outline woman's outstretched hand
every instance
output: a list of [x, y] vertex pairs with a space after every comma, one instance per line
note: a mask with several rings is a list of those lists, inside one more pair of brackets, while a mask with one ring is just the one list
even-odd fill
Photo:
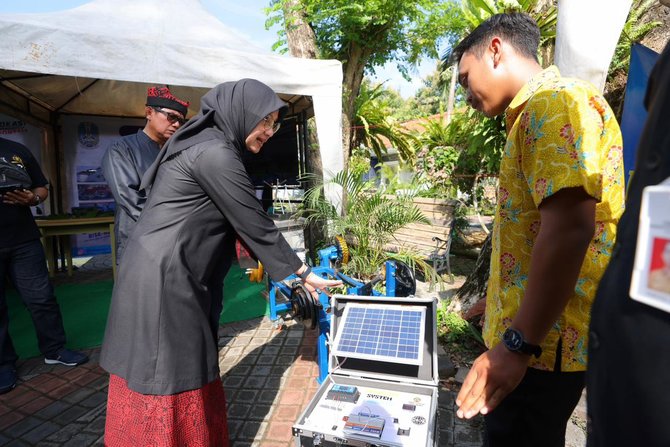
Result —
[[335, 280], [325, 279], [318, 275], [312, 272], [310, 272], [306, 279], [303, 282], [306, 288], [312, 295], [317, 300], [320, 292], [324, 293], [328, 296], [330, 296], [329, 288], [332, 287], [342, 286], [342, 280]]

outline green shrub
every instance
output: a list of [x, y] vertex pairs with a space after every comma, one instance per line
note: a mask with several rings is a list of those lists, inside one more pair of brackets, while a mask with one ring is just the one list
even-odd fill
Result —
[[485, 345], [480, 331], [469, 322], [464, 319], [456, 312], [448, 312], [446, 309], [446, 302], [443, 302], [437, 311], [438, 329], [438, 336], [443, 340], [453, 346], [470, 346], [471, 349], [474, 341], [479, 349]]

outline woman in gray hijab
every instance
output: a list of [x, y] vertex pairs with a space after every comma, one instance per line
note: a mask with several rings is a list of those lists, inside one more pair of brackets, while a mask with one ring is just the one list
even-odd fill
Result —
[[145, 207], [129, 240], [114, 289], [100, 360], [101, 366], [110, 373], [105, 439], [105, 444], [111, 446], [159, 445], [164, 446], [228, 446], [225, 401], [218, 365], [217, 337], [219, 316], [222, 309], [223, 280], [235, 256], [234, 243], [238, 236], [260, 260], [273, 280], [281, 280], [294, 273], [300, 275], [309, 291], [340, 285], [339, 281], [326, 280], [316, 275], [300, 260], [262, 208], [242, 161], [242, 153], [246, 150], [256, 154], [277, 130], [287, 107], [269, 87], [256, 80], [245, 79], [218, 85], [203, 96], [199, 113], [174, 134], [159, 157], [143, 177], [142, 188], [151, 188]]

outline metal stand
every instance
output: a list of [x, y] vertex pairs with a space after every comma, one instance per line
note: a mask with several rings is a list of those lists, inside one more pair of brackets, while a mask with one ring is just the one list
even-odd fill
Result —
[[[330, 298], [324, 292], [320, 292], [317, 299], [305, 288], [295, 275], [291, 275], [283, 281], [268, 281], [269, 295], [270, 319], [275, 323], [275, 327], [279, 327], [280, 314], [288, 313], [298, 321], [302, 321], [306, 329], [319, 329], [319, 333], [317, 349], [317, 358], [319, 369], [318, 384], [322, 383], [328, 375], [328, 337], [330, 330]], [[412, 270], [404, 263], [394, 260], [385, 261], [384, 275], [379, 275], [366, 283], [360, 282], [337, 271], [331, 266], [342, 260], [347, 248], [337, 245], [319, 251], [319, 259], [320, 265], [313, 267], [312, 272], [324, 278], [341, 279], [347, 286], [347, 295], [405, 297], [413, 295], [416, 289], [416, 282]], [[375, 290], [373, 286], [385, 280], [385, 295]], [[284, 297], [284, 302], [278, 302], [278, 294]]]

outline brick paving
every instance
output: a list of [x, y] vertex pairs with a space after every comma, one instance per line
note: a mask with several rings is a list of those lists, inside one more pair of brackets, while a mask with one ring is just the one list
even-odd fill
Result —
[[[291, 428], [318, 388], [316, 380], [318, 369], [316, 362], [317, 331], [304, 329], [303, 324], [287, 320], [280, 330], [266, 317], [224, 325], [219, 330], [219, 363], [228, 405], [228, 421], [232, 447], [289, 447], [295, 444]], [[41, 357], [23, 360], [18, 363], [19, 382], [16, 389], [0, 397], [0, 446], [102, 446], [104, 429], [108, 376], [98, 365], [99, 347], [85, 351], [92, 357], [89, 363], [73, 368], [57, 365], [45, 365]], [[466, 422], [455, 417], [454, 392], [440, 386], [439, 399], [439, 446], [475, 447], [481, 445], [481, 417]], [[80, 269], [71, 279], [58, 274], [55, 283], [86, 281], [109, 277], [110, 271]]]
[[70, 368], [59, 365], [45, 365], [42, 358], [35, 358], [20, 362], [18, 366], [19, 383], [16, 389], [0, 397], [0, 445], [17, 446], [25, 446], [98, 445], [102, 445], [102, 439], [108, 380], [108, 375], [98, 366], [97, 361], [99, 349], [87, 350], [91, 358], [90, 362], [75, 368]]

